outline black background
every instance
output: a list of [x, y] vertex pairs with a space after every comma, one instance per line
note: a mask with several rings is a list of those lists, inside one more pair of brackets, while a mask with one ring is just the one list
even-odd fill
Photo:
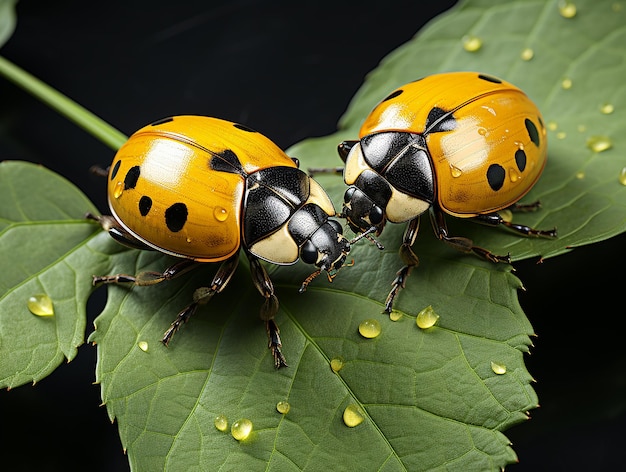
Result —
[[[449, 0], [427, 3], [392, 0], [359, 6], [356, 2], [214, 1], [199, 0], [174, 2], [134, 0], [105, 2], [106, 8], [87, 2], [60, 0], [54, 2], [24, 0], [18, 4], [18, 28], [0, 53], [128, 134], [157, 118], [178, 114], [210, 115], [244, 123], [269, 136], [283, 149], [308, 137], [330, 134], [367, 73], [387, 54], [411, 38], [429, 19], [455, 4]], [[517, 273], [528, 289], [519, 298], [538, 335], [528, 363], [542, 407], [531, 412], [533, 420], [506, 431], [521, 461], [509, 470], [618, 470], [622, 462], [626, 420], [626, 356], [620, 346], [624, 331], [623, 272], [625, 235], [537, 264], [533, 260], [516, 263]], [[128, 470], [115, 425], [109, 422], [94, 381], [95, 347], [83, 345], [77, 358], [37, 384], [0, 392], [0, 416], [2, 423], [2, 462], [17, 464], [12, 470]], [[13, 85], [0, 78], [0, 159], [18, 159], [42, 163], [77, 184], [100, 209], [105, 209], [104, 187], [88, 170], [92, 164], [107, 165], [113, 154], [110, 149]], [[96, 299], [90, 302], [88, 333], [103, 302]]]

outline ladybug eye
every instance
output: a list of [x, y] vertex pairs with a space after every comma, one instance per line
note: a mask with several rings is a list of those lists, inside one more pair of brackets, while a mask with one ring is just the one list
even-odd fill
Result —
[[328, 222], [338, 234], [343, 234], [343, 229], [342, 225], [338, 221], [330, 219], [329, 218]]
[[383, 220], [383, 212], [381, 208], [375, 205], [371, 209], [369, 213], [369, 220], [371, 224], [376, 225], [380, 224]]
[[355, 191], [356, 191], [356, 188], [355, 187], [351, 187], [347, 189], [344, 195], [344, 203], [347, 203], [351, 201]]
[[314, 264], [317, 262], [318, 252], [316, 246], [308, 239], [302, 247], [301, 246], [300, 255], [302, 261], [308, 264]]

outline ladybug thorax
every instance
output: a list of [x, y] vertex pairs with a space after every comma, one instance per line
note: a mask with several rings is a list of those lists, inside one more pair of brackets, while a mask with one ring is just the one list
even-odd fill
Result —
[[[423, 136], [413, 133], [394, 131], [390, 131], [371, 134], [364, 137], [352, 147], [346, 159], [344, 181], [360, 191], [347, 193], [344, 199], [344, 214], [352, 224], [364, 230], [372, 226], [379, 226], [377, 213], [382, 211], [381, 221], [388, 220], [394, 223], [400, 223], [411, 219], [427, 210], [435, 199], [435, 182], [431, 160]], [[381, 225], [377, 232], [383, 230]]]

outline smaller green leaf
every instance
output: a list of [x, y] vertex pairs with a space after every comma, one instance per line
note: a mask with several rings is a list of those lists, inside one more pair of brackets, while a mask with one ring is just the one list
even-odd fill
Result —
[[16, 25], [16, 19], [15, 6], [18, 0], [0, 0], [0, 47], [11, 37]]

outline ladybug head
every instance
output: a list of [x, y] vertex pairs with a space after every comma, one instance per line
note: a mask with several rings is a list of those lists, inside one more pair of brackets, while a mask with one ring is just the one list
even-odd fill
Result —
[[341, 225], [337, 220], [328, 219], [324, 224], [320, 225], [318, 229], [307, 239], [300, 249], [300, 257], [303, 262], [315, 265], [318, 269], [305, 280], [300, 288], [300, 292], [305, 291], [309, 283], [323, 271], [327, 272], [329, 281], [332, 282], [338, 271], [343, 265], [350, 250], [350, 241], [343, 236], [343, 230]]
[[353, 232], [362, 234], [375, 232], [376, 235], [380, 235], [383, 230], [386, 220], [383, 209], [366, 194], [356, 186], [350, 186], [344, 194], [344, 202], [341, 216], [346, 218], [349, 226]]

